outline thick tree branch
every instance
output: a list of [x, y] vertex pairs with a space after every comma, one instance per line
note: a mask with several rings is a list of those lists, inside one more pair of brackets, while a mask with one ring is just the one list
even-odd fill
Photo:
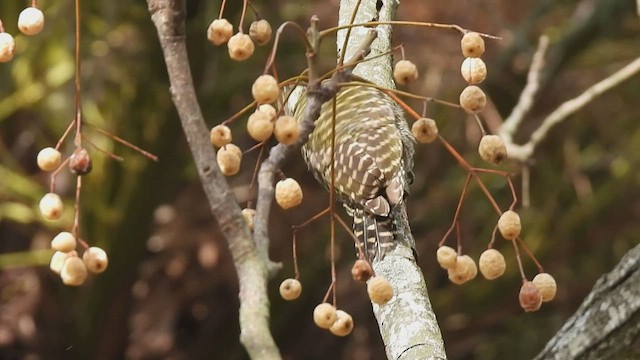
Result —
[[185, 38], [185, 0], [148, 0], [148, 6], [151, 17], [157, 29], [166, 64], [171, 86], [171, 92], [177, 111], [211, 209], [228, 243], [238, 275], [239, 284], [241, 341], [252, 358], [257, 359], [279, 359], [280, 355], [271, 335], [269, 327], [269, 302], [266, 289], [268, 274], [266, 263], [259, 257], [254, 243], [241, 215], [240, 209], [234, 196], [217, 166], [216, 157], [210, 142], [208, 129], [204, 121], [195, 93], [187, 54]]
[[629, 251], [611, 272], [602, 276], [577, 311], [548, 343], [536, 359], [627, 359], [638, 358], [640, 351], [638, 346], [640, 339], [640, 244]]
[[[426, 286], [422, 273], [416, 262], [413, 253], [414, 242], [404, 205], [395, 208], [393, 216], [396, 220], [397, 233], [401, 234], [395, 249], [386, 255], [384, 259], [373, 264], [376, 274], [383, 276], [390, 282], [395, 292], [394, 298], [383, 306], [373, 305], [373, 311], [378, 321], [388, 359], [445, 359], [446, 355], [440, 329], [430, 303]], [[391, 55], [360, 63], [353, 73], [378, 85], [393, 89]], [[357, 13], [355, 22], [365, 22], [375, 19], [382, 21], [393, 20], [398, 3], [394, 0], [381, 1], [382, 7], [379, 12], [374, 1], [362, 1]], [[387, 52], [391, 49], [391, 26], [378, 26], [379, 36], [372, 46], [372, 57]], [[349, 22], [358, 0], [341, 0], [339, 25], [345, 25]], [[366, 29], [356, 28], [351, 32], [349, 44], [346, 48], [347, 57], [356, 48], [353, 44], [358, 44]], [[341, 30], [337, 37], [337, 44], [339, 48], [343, 46], [347, 30]]]

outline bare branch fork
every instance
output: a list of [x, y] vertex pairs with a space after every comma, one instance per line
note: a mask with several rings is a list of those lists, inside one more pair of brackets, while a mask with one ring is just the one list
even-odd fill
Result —
[[185, 18], [186, 12], [184, 0], [147, 0], [148, 8], [153, 22], [156, 27], [163, 52], [170, 81], [172, 97], [197, 168], [205, 192], [212, 211], [229, 246], [237, 272], [239, 284], [241, 341], [251, 357], [255, 359], [281, 359], [280, 353], [271, 335], [269, 327], [269, 301], [267, 295], [268, 265], [259, 254], [241, 214], [240, 208], [217, 165], [216, 157], [210, 142], [209, 133], [196, 97], [187, 54], [185, 32]]

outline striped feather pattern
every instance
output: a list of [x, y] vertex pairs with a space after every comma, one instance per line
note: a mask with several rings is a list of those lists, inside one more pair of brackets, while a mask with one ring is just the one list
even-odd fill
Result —
[[[391, 208], [403, 201], [407, 189], [405, 160], [413, 151], [407, 124], [398, 111], [397, 104], [385, 94], [377, 89], [361, 85], [343, 87], [336, 96], [335, 135], [334, 186], [339, 198], [354, 218], [354, 233], [359, 240], [358, 246], [371, 262], [377, 256], [381, 256], [393, 246], [393, 222], [390, 216]], [[329, 188], [331, 181], [331, 147], [332, 125], [334, 116], [332, 100], [323, 105], [320, 117], [316, 122], [316, 127], [302, 151], [304, 159], [316, 177]], [[294, 117], [301, 119], [306, 104], [306, 97], [302, 96], [294, 108]]]

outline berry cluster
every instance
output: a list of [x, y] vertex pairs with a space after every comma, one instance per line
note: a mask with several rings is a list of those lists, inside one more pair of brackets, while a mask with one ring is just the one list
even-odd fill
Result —
[[[35, 6], [25, 8], [19, 15], [18, 20], [18, 28], [23, 35], [31, 36], [39, 34], [43, 29], [45, 20], [43, 12]], [[1, 21], [0, 22], [0, 62], [8, 62], [13, 59], [15, 51], [15, 41], [12, 35], [5, 31]]]
[[251, 57], [255, 49], [254, 43], [258, 45], [265, 45], [270, 41], [272, 34], [272, 30], [269, 22], [263, 19], [256, 20], [251, 23], [248, 35], [242, 32], [242, 22], [239, 27], [239, 31], [233, 35], [233, 25], [226, 19], [221, 17], [222, 11], [219, 18], [214, 20], [209, 26], [207, 32], [207, 37], [211, 42], [217, 46], [227, 43], [228, 52], [231, 59], [238, 61], [244, 61]]
[[[501, 252], [493, 248], [490, 247], [481, 254], [477, 266], [475, 262], [470, 256], [461, 254], [461, 247], [458, 251], [448, 246], [441, 245], [436, 252], [437, 261], [443, 269], [447, 270], [450, 281], [456, 284], [461, 285], [476, 277], [479, 268], [481, 274], [488, 280], [493, 280], [503, 275], [506, 269], [506, 261]], [[527, 281], [526, 276], [522, 273], [523, 283], [520, 292], [519, 299], [521, 307], [526, 311], [537, 311], [543, 302], [551, 301], [555, 297], [556, 291], [556, 283], [554, 278], [540, 268], [540, 273], [536, 275], [532, 281]], [[497, 229], [505, 240], [514, 242], [520, 241], [521, 223], [519, 215], [514, 210], [507, 210], [500, 217], [496, 225]]]
[[[78, 230], [77, 223], [72, 232], [62, 231], [51, 240], [51, 248], [55, 251], [50, 262], [50, 269], [61, 276], [64, 284], [74, 286], [82, 285], [86, 279], [88, 272], [96, 274], [101, 273], [107, 269], [108, 259], [106, 252], [98, 247], [89, 247], [87, 243], [77, 237]], [[55, 148], [47, 147], [40, 151], [37, 157], [37, 164], [42, 171], [52, 172], [52, 183], [55, 176], [66, 164], [71, 172], [79, 176], [87, 175], [91, 169], [91, 157], [83, 147], [78, 147], [75, 152], [63, 162], [61, 153]], [[62, 217], [64, 209], [64, 205], [60, 196], [52, 190], [43, 196], [39, 203], [39, 211], [46, 220], [56, 220]], [[79, 256], [78, 249], [82, 254], [82, 260]]]

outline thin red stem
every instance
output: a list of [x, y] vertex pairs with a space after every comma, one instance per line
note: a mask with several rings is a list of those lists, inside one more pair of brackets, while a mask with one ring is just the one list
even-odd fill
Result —
[[243, 0], [243, 6], [240, 20], [239, 25], [239, 32], [242, 33], [243, 33], [243, 24], [246, 12], [248, 1], [249, 0]]
[[113, 134], [112, 134], [105, 130], [99, 128], [89, 123], [84, 124], [90, 125], [94, 129], [101, 134], [110, 138], [115, 141], [120, 143], [141, 154], [149, 159], [157, 162], [159, 160], [157, 156], [151, 153], [146, 151], [135, 145]]
[[460, 197], [458, 203], [454, 216], [452, 223], [452, 224], [439, 243], [439, 246], [443, 246], [446, 241], [446, 240], [454, 228], [456, 223], [458, 220], [462, 205], [463, 204], [467, 189], [471, 179], [471, 175], [469, 174], [468, 174]]
[[76, 120], [75, 118], [74, 118], [69, 125], [65, 131], [62, 136], [57, 143], [55, 149], [59, 151], [64, 141], [70, 132], [74, 127]]
[[527, 254], [532, 260], [534, 262], [540, 273], [544, 272], [544, 268], [534, 255], [533, 253], [519, 236], [517, 239], [518, 242], [523, 248]]
[[55, 178], [58, 173], [66, 166], [69, 161], [69, 158], [66, 158], [55, 171], [51, 173], [50, 178], [50, 191], [48, 192], [54, 193], [55, 191]]
[[524, 272], [522, 263], [518, 247], [516, 241], [511, 241], [513, 244], [514, 250], [516, 255], [516, 259], [518, 264], [519, 269], [522, 279], [523, 282], [527, 281], [527, 279]]
[[80, 211], [79, 207], [80, 205], [80, 200], [81, 188], [82, 176], [77, 176], [76, 193], [74, 207], [74, 219], [72, 231], [73, 235], [77, 238], [80, 238], [79, 234], [80, 222], [79, 223]]
[[299, 280], [300, 276], [299, 271], [297, 259], [297, 233], [298, 229], [294, 227], [292, 227], [293, 231], [292, 242], [292, 255], [294, 268], [295, 280]]
[[223, 13], [225, 8], [226, 2], [226, 0], [222, 0], [222, 2], [219, 15], [218, 19], [222, 19]]

